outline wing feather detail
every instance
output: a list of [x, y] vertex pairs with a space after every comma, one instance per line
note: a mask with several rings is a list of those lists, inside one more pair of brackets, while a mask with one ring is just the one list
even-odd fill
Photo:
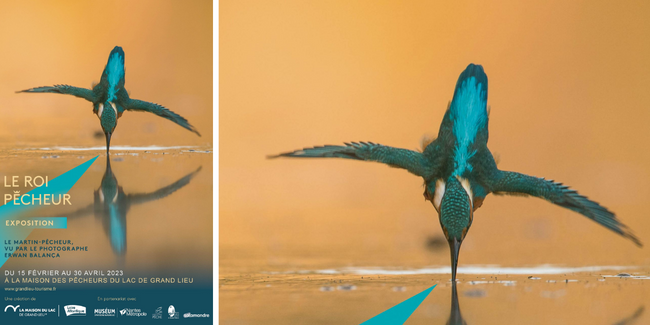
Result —
[[496, 194], [519, 195], [529, 195], [545, 199], [552, 203], [579, 213], [591, 219], [605, 227], [632, 241], [638, 246], [643, 246], [640, 241], [627, 226], [622, 223], [614, 214], [606, 208], [582, 195], [567, 186], [557, 182], [514, 172], [502, 172], [501, 177], [492, 185], [492, 191]]
[[419, 152], [405, 149], [396, 148], [370, 142], [349, 142], [343, 146], [325, 145], [288, 152], [273, 156], [269, 156], [269, 158], [285, 157], [308, 158], [341, 158], [368, 161], [373, 161], [383, 163], [393, 167], [405, 169], [413, 174], [426, 178], [433, 174], [427, 166], [426, 160], [423, 154]]

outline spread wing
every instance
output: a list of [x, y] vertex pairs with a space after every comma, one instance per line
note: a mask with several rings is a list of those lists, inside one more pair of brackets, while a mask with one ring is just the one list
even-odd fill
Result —
[[187, 185], [191, 180], [202, 168], [202, 166], [193, 172], [185, 176], [173, 183], [167, 186], [150, 193], [136, 194], [129, 194], [128, 196], [131, 201], [133, 205], [161, 199], [171, 194]]
[[89, 89], [82, 88], [65, 85], [53, 85], [55, 86], [37, 87], [19, 91], [16, 93], [22, 93], [20, 92], [29, 93], [53, 93], [73, 95], [74, 96], [85, 99], [91, 102], [95, 102], [95, 97], [93, 91]]
[[132, 111], [137, 111], [148, 112], [152, 113], [169, 120], [181, 126], [186, 129], [195, 133], [200, 136], [200, 134], [186, 119], [170, 110], [162, 106], [157, 104], [134, 99], [129, 99], [125, 106], [126, 109]]
[[501, 172], [501, 176], [492, 186], [491, 190], [496, 194], [525, 195], [529, 195], [545, 199], [555, 204], [579, 213], [593, 220], [607, 228], [631, 240], [638, 246], [643, 246], [640, 241], [627, 226], [622, 223], [613, 213], [604, 207], [571, 189], [567, 186], [553, 181], [514, 172]]
[[410, 150], [390, 147], [370, 142], [354, 142], [339, 146], [327, 145], [319, 147], [306, 148], [273, 156], [269, 156], [269, 158], [286, 157], [311, 158], [340, 158], [360, 160], [380, 162], [398, 168], [405, 169], [413, 174], [426, 178], [433, 174], [432, 170], [428, 166], [426, 159], [422, 153]]

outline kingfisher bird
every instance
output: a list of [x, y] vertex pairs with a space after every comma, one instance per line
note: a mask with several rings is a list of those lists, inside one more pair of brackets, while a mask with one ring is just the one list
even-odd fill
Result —
[[123, 256], [126, 254], [127, 242], [127, 214], [132, 206], [161, 199], [168, 196], [187, 185], [192, 179], [202, 168], [202, 166], [171, 184], [149, 193], [125, 193], [112, 170], [110, 162], [107, 155], [106, 167], [105, 172], [102, 178], [99, 188], [93, 192], [94, 202], [84, 207], [74, 211], [48, 217], [65, 217], [69, 220], [83, 217], [87, 215], [93, 214], [97, 220], [101, 220], [104, 231], [110, 240], [112, 249], [117, 256]]
[[452, 99], [442, 120], [437, 138], [426, 145], [421, 152], [391, 147], [371, 142], [351, 142], [341, 146], [329, 145], [306, 148], [269, 157], [326, 158], [341, 158], [380, 162], [393, 167], [401, 168], [424, 179], [425, 188], [424, 198], [432, 203], [439, 216], [439, 221], [450, 248], [452, 281], [455, 282], [460, 247], [472, 223], [475, 212], [489, 193], [538, 197], [579, 213], [641, 246], [640, 240], [611, 211], [560, 183], [515, 172], [499, 170], [487, 145], [488, 137], [488, 109], [487, 105], [488, 79], [481, 65], [470, 64], [459, 76]]
[[67, 85], [58, 85], [32, 88], [16, 92], [19, 93], [23, 92], [32, 93], [53, 93], [73, 95], [90, 101], [93, 105], [93, 113], [97, 115], [106, 139], [106, 150], [109, 154], [111, 136], [114, 132], [118, 120], [125, 110], [135, 111], [150, 112], [167, 119], [200, 136], [200, 134], [186, 119], [162, 106], [157, 104], [130, 98], [128, 93], [124, 87], [125, 83], [125, 56], [122, 47], [116, 46], [111, 52], [99, 83], [91, 90]]

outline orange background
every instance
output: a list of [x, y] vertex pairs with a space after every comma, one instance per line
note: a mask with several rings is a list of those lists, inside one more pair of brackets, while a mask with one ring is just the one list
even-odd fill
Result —
[[[563, 182], [615, 212], [646, 244], [650, 244], [647, 199], [650, 195], [650, 162], [648, 122], [650, 118], [650, 27], [648, 2], [556, 1], [536, 5], [514, 0], [497, 4], [480, 1], [439, 2], [423, 1], [221, 1], [220, 8], [220, 264], [221, 270], [250, 268], [258, 270], [380, 265], [403, 267], [450, 264], [447, 246], [433, 253], [425, 248], [428, 237], [442, 235], [434, 208], [422, 198], [422, 180], [404, 171], [374, 163], [329, 159], [314, 160], [266, 159], [266, 155], [317, 145], [340, 144], [345, 141], [369, 141], [416, 150], [422, 134], [436, 134], [459, 74], [470, 63], [482, 64], [489, 78], [490, 134], [489, 149], [500, 158], [499, 167]], [[478, 211], [460, 254], [460, 265], [477, 264], [523, 265], [542, 264], [589, 265], [650, 265], [650, 253], [580, 215], [535, 198], [489, 196]]]
[[110, 145], [116, 146], [181, 145], [212, 145], [212, 53], [212, 2], [207, 0], [187, 1], [10, 1], [0, 0], [0, 147], [69, 146], [105, 146], [104, 136], [93, 138], [93, 132], [101, 130], [98, 118], [92, 114], [92, 103], [69, 95], [45, 94], [15, 94], [15, 91], [40, 86], [64, 84], [88, 88], [99, 81], [111, 50], [117, 45], [122, 46], [125, 52], [126, 88], [132, 98], [158, 103], [186, 118], [203, 136], [199, 137], [169, 121], [148, 113], [126, 112], [119, 121]]

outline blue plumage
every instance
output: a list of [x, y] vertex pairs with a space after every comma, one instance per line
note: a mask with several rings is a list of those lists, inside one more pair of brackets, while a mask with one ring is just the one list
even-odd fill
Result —
[[453, 175], [462, 175], [467, 171], [472, 172], [472, 167], [469, 161], [475, 154], [476, 150], [471, 147], [475, 141], [479, 130], [487, 128], [487, 76], [483, 71], [482, 67], [471, 64], [460, 76], [456, 87], [450, 109], [450, 118], [453, 124], [453, 134], [456, 140], [454, 158], [454, 170]]
[[109, 55], [109, 59], [105, 69], [106, 71], [108, 83], [108, 92], [107, 97], [109, 102], [115, 100], [116, 94], [120, 87], [120, 81], [123, 86], [123, 80], [125, 76], [124, 62], [125, 60], [123, 51], [121, 47], [116, 46]]
[[126, 217], [121, 213], [122, 211], [118, 205], [108, 205], [108, 211], [110, 232], [110, 237], [111, 245], [114, 251], [119, 255], [123, 255], [126, 250], [126, 226], [123, 222]]
[[487, 102], [488, 80], [487, 76], [484, 71], [483, 67], [481, 65], [469, 64], [466, 68], [460, 75], [458, 79], [454, 92], [453, 98], [455, 99], [459, 90], [465, 81], [470, 78], [475, 78], [478, 84], [480, 84], [481, 98], [483, 101]]

